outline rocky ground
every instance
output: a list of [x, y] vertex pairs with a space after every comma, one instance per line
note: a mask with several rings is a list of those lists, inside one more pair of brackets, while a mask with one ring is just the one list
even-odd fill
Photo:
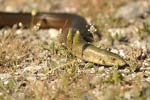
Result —
[[40, 12], [69, 12], [78, 14], [84, 16], [89, 23], [96, 25], [98, 31], [102, 38], [92, 44], [109, 50], [116, 53], [124, 58], [129, 65], [122, 69], [115, 68], [117, 66], [107, 67], [98, 65], [84, 61], [74, 56], [64, 47], [57, 42], [57, 35], [59, 30], [53, 29], [42, 29], [36, 30], [32, 28], [26, 29], [21, 28], [17, 29], [15, 27], [5, 27], [0, 29], [0, 100], [70, 100], [138, 100], [150, 100], [150, 4], [149, 0], [109, 0], [109, 2], [106, 0], [43, 0], [0, 0], [0, 11], [15, 12], [32, 12], [32, 10], [36, 10]]

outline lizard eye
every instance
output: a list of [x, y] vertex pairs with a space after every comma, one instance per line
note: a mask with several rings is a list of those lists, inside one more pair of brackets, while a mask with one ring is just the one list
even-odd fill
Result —
[[117, 59], [113, 58], [112, 57], [112, 61], [115, 61]]

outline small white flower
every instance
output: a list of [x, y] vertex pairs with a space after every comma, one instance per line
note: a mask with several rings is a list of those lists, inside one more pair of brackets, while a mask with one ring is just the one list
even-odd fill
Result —
[[89, 29], [87, 30], [92, 33], [93, 33], [97, 31], [97, 30], [94, 25], [91, 25]]

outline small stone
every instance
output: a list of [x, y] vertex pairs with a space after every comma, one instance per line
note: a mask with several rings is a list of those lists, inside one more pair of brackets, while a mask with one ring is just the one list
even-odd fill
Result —
[[17, 35], [18, 33], [18, 35], [23, 33], [24, 32], [20, 29], [19, 28], [16, 32]]
[[148, 3], [146, 6], [143, 2], [137, 1], [139, 2], [133, 2], [121, 7], [122, 8], [118, 9], [117, 13], [115, 15], [116, 18], [122, 18], [127, 20], [134, 19], [138, 17], [144, 16], [144, 14], [149, 12], [150, 10], [148, 6]]
[[146, 59], [145, 61], [144, 59], [143, 65], [146, 66], [150, 66], [150, 59]]
[[15, 12], [16, 10], [14, 7], [10, 6], [6, 6], [5, 11], [10, 12]]
[[2, 73], [1, 72], [0, 77], [1, 80], [10, 78], [12, 76], [10, 74], [6, 73]]
[[58, 30], [54, 29], [50, 28], [52, 29], [48, 29], [50, 30], [48, 31], [50, 35], [51, 38], [56, 39], [59, 33]]

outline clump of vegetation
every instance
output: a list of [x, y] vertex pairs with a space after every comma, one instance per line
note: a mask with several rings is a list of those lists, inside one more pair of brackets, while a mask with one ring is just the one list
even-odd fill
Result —
[[140, 38], [143, 39], [150, 35], [150, 24], [148, 19], [147, 21], [143, 23], [143, 27], [142, 28], [138, 27], [137, 28], [138, 32], [137, 32]]
[[111, 73], [107, 80], [108, 83], [120, 84], [123, 80], [124, 78], [121, 73], [120, 71], [119, 73], [119, 71], [115, 69], [113, 72], [114, 73]]
[[16, 35], [12, 32], [14, 31], [7, 32], [6, 30], [6, 33], [2, 34], [4, 35], [0, 37], [0, 66], [5, 67], [11, 67], [17, 65], [23, 61], [23, 59], [27, 57], [28, 53], [28, 51], [30, 48], [29, 44], [24, 41]]

